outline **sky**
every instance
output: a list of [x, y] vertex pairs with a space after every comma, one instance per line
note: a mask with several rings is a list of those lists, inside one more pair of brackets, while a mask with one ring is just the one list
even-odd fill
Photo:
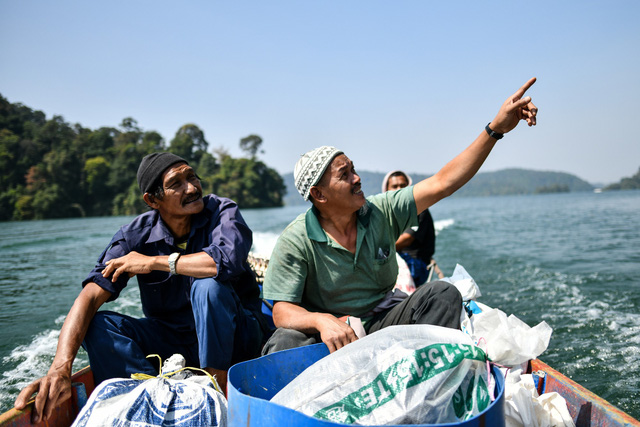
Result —
[[211, 151], [222, 146], [233, 155], [240, 155], [239, 139], [254, 133], [263, 139], [262, 161], [282, 173], [289, 173], [302, 153], [321, 145], [337, 146], [353, 160], [357, 169], [380, 172], [401, 168], [411, 173], [433, 174], [471, 143], [493, 118], [504, 101], [532, 76], [539, 80], [527, 93], [539, 109], [538, 126], [530, 128], [523, 123], [498, 143], [480, 171], [520, 168], [571, 173], [591, 183], [607, 184], [635, 174], [640, 166], [637, 102], [640, 97], [640, 1], [479, 1], [375, 0], [323, 1], [283, 0], [229, 1], [99, 0], [0, 0], [0, 94], [9, 100], [92, 129], [118, 126], [125, 117], [133, 117], [144, 131], [158, 131], [168, 143], [183, 124], [194, 123], [203, 130]]

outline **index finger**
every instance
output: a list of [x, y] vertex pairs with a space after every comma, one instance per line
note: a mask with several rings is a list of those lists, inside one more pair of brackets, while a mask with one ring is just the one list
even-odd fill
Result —
[[21, 391], [16, 399], [14, 403], [15, 408], [19, 410], [24, 409], [31, 399], [34, 393], [38, 391], [40, 383], [40, 379], [30, 384]]
[[108, 263], [105, 267], [102, 272], [102, 276], [106, 278], [110, 276], [115, 268], [111, 263]]
[[529, 80], [519, 89], [515, 93], [513, 97], [514, 100], [519, 100], [532, 85], [536, 82], [537, 79], [538, 78], [534, 77]]

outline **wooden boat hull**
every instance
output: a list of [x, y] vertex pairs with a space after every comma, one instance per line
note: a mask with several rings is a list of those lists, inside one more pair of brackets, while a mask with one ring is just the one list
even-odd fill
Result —
[[544, 392], [557, 392], [566, 400], [568, 409], [577, 427], [588, 426], [600, 426], [604, 427], [619, 426], [640, 426], [640, 422], [603, 399], [536, 358], [529, 363], [528, 372], [540, 375], [538, 383], [538, 391], [541, 395]]
[[[588, 426], [601, 426], [605, 427], [618, 426], [640, 426], [640, 422], [567, 377], [540, 360], [531, 360], [527, 373], [544, 373], [544, 378], [539, 381], [538, 392], [557, 392], [565, 398], [570, 413], [577, 427]], [[82, 397], [74, 387], [72, 398], [60, 404], [54, 411], [51, 418], [46, 422], [42, 421], [36, 424], [31, 424], [31, 411], [33, 403], [29, 404], [25, 410], [19, 411], [12, 409], [0, 415], [0, 426], [5, 427], [44, 426], [71, 426], [81, 407]], [[72, 376], [73, 383], [83, 383], [87, 397], [95, 387], [92, 372], [88, 366]]]

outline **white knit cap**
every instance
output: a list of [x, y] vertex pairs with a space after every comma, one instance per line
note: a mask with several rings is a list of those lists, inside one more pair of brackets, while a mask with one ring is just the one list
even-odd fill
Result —
[[389, 172], [388, 172], [383, 179], [382, 184], [382, 191], [383, 193], [387, 191], [388, 189], [388, 182], [392, 174], [400, 173], [406, 177], [408, 182], [408, 186], [412, 185], [412, 179], [408, 174], [401, 170], [394, 170]]
[[294, 167], [294, 179], [296, 188], [305, 200], [309, 200], [310, 189], [318, 183], [322, 177], [325, 171], [333, 159], [338, 155], [343, 154], [343, 152], [332, 146], [322, 146], [303, 154]]

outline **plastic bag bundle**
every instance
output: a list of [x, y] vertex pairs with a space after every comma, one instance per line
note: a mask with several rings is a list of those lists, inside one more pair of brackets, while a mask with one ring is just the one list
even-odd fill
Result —
[[470, 319], [470, 325], [464, 325], [464, 329], [470, 332], [479, 346], [485, 349], [491, 361], [506, 366], [518, 366], [532, 359], [536, 358], [545, 351], [548, 346], [553, 329], [544, 321], [532, 328], [512, 314], [508, 318], [503, 310], [486, 308], [480, 313], [473, 315]]
[[485, 353], [473, 344], [471, 339], [461, 331], [430, 325], [391, 326], [352, 343], [313, 364], [273, 397], [272, 402], [294, 409], [318, 418], [348, 424], [391, 424], [412, 423], [416, 424], [458, 422], [473, 417], [489, 406], [493, 390], [489, 390], [489, 381]]
[[574, 427], [575, 425], [568, 410], [565, 399], [555, 392], [539, 395], [534, 384], [534, 380], [530, 374], [521, 374], [521, 370], [515, 370], [508, 373], [506, 377], [505, 400], [505, 419], [507, 427], [544, 427], [548, 426], [567, 427]]
[[469, 274], [463, 266], [457, 264], [451, 277], [441, 279], [456, 287], [461, 294], [463, 301], [468, 301], [477, 299], [482, 295], [478, 286], [474, 279]]
[[[73, 426], [115, 425], [159, 426], [212, 426], [221, 427], [227, 425], [227, 401], [223, 394], [216, 390], [218, 386], [207, 376], [192, 375], [187, 371], [183, 371], [169, 378], [160, 376], [147, 379], [113, 379], [102, 382], [94, 391], [74, 422]], [[168, 363], [163, 368], [163, 375], [180, 370], [180, 366], [173, 365], [167, 372]]]

